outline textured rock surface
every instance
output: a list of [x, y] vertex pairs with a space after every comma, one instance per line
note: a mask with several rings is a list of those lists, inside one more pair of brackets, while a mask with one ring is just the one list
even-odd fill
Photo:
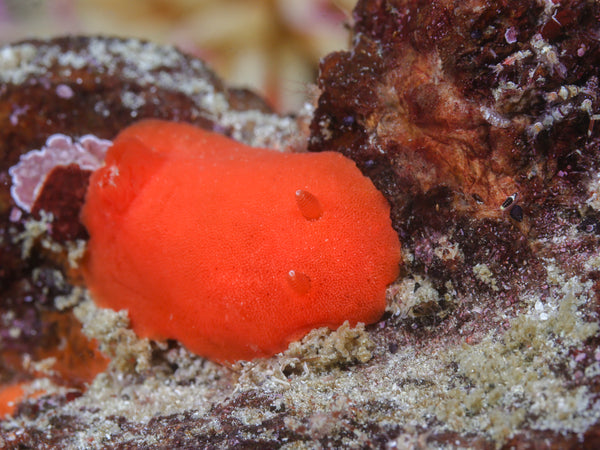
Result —
[[[600, 336], [598, 331], [600, 208], [598, 97], [599, 38], [596, 30], [600, 9], [596, 2], [376, 1], [360, 1], [356, 9], [352, 49], [325, 57], [319, 82], [322, 91], [311, 125], [309, 150], [338, 150], [352, 157], [391, 201], [393, 222], [402, 239], [405, 259], [402, 276], [389, 289], [389, 312], [380, 323], [361, 331], [344, 328], [332, 335], [317, 331], [279, 356], [226, 369], [192, 356], [173, 343], [157, 344], [134, 339], [123, 315], [98, 311], [85, 298], [85, 293], [59, 277], [69, 252], [76, 256], [79, 246], [47, 239], [48, 215], [34, 222], [13, 212], [7, 171], [23, 152], [39, 147], [56, 131], [75, 136], [91, 133], [106, 139], [136, 118], [154, 116], [186, 120], [227, 133], [247, 142], [288, 147], [298, 126], [287, 119], [250, 111], [258, 100], [240, 102], [197, 62], [182, 58], [170, 67], [164, 49], [131, 41], [141, 71], [133, 75], [123, 54], [115, 51], [101, 64], [89, 57], [83, 67], [63, 55], [71, 45], [85, 54], [95, 46], [125, 45], [119, 41], [83, 40], [16, 45], [2, 52], [3, 82], [0, 92], [0, 178], [2, 321], [23, 331], [2, 330], [2, 382], [32, 378], [48, 395], [21, 403], [14, 418], [3, 421], [0, 433], [5, 446], [86, 446], [110, 448], [278, 448], [352, 447], [597, 448], [600, 444]], [[17, 357], [26, 352], [34, 362], [47, 357], [42, 342], [59, 342], [56, 328], [39, 338], [49, 317], [69, 317], [70, 330], [79, 327], [67, 305], [79, 302], [73, 313], [113, 362], [84, 391], [81, 377], [25, 371]], [[178, 89], [163, 72], [202, 70], [210, 88]], [[19, 63], [51, 53], [74, 65], [70, 72], [30, 70], [31, 64]], [[54, 100], [56, 84], [68, 84], [77, 96], [80, 85], [88, 88], [80, 101]], [[93, 111], [99, 103], [109, 105], [106, 117]], [[66, 312], [55, 311], [55, 298], [59, 297]], [[166, 67], [152, 65], [157, 51]], [[99, 361], [88, 343], [89, 361]], [[230, 113], [208, 105], [230, 105]], [[49, 45], [57, 51], [36, 51]]]
[[[559, 258], [561, 267], [570, 274], [581, 274], [582, 256], [594, 251], [597, 242], [595, 234], [598, 149], [600, 130], [597, 125], [599, 60], [600, 54], [595, 28], [600, 8], [593, 2], [503, 2], [497, 5], [483, 1], [451, 2], [363, 1], [355, 9], [354, 45], [351, 51], [334, 53], [323, 59], [319, 84], [323, 91], [311, 125], [310, 151], [334, 149], [355, 158], [391, 201], [394, 225], [412, 252], [407, 271], [427, 275], [440, 294], [446, 293], [448, 280], [460, 295], [486, 291], [485, 284], [470, 268], [486, 266], [494, 276], [497, 285], [486, 288], [507, 303], [530, 287], [543, 285], [545, 257]], [[569, 233], [572, 247], [542, 244]]]

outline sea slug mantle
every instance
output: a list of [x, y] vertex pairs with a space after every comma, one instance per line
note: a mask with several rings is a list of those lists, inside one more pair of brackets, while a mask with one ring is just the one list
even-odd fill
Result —
[[81, 219], [91, 235], [84, 267], [85, 280], [99, 306], [128, 310], [134, 330], [141, 336], [159, 339], [174, 338], [199, 355], [221, 362], [273, 355], [315, 327], [337, 328], [345, 321], [371, 323], [379, 319], [385, 308], [385, 288], [397, 277], [401, 246], [392, 227], [387, 201], [351, 160], [338, 153], [296, 154], [253, 148], [190, 125], [148, 119], [123, 130], [107, 153], [105, 166], [92, 175]]

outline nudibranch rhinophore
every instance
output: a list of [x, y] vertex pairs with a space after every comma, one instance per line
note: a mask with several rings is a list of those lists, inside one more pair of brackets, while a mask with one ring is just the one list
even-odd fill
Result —
[[385, 289], [398, 275], [401, 245], [391, 225], [388, 201], [358, 169], [353, 161], [336, 152], [308, 153], [286, 153], [251, 147], [188, 124], [149, 120], [135, 124], [121, 132], [107, 154], [104, 166], [92, 174], [81, 218], [91, 236], [83, 266], [85, 280], [97, 305], [128, 311], [133, 329], [141, 336], [156, 339], [177, 339], [191, 351], [216, 361], [225, 362], [274, 355], [315, 327], [338, 328], [344, 321], [372, 323], [380, 318], [386, 306]]

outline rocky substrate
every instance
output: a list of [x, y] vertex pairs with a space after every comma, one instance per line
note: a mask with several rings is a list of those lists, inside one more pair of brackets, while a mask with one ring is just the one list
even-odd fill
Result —
[[[355, 8], [351, 49], [329, 55], [322, 60], [317, 104], [293, 117], [277, 117], [255, 94], [225, 87], [203, 63], [172, 49], [134, 40], [75, 38], [19, 43], [0, 48], [0, 386], [22, 385], [26, 396], [0, 425], [1, 448], [463, 448], [595, 448], [600, 446], [600, 329], [597, 322], [600, 297], [600, 196], [598, 99], [600, 5], [585, 1], [364, 1]], [[317, 330], [276, 357], [224, 367], [190, 354], [176, 343], [139, 340], [128, 328], [127, 315], [95, 308], [77, 274], [77, 262], [85, 250], [86, 233], [77, 218], [90, 170], [83, 164], [54, 168], [29, 203], [17, 195], [14, 184], [26, 185], [37, 176], [18, 169], [20, 156], [41, 148], [41, 158], [58, 158], [52, 148], [93, 155], [123, 127], [146, 116], [191, 122], [251, 144], [293, 151], [337, 150], [352, 158], [391, 202], [393, 223], [403, 245], [402, 275], [388, 289], [388, 312], [378, 323], [365, 327]]]

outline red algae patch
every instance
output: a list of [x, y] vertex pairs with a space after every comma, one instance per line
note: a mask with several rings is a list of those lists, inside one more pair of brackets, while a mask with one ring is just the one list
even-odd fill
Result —
[[221, 362], [269, 356], [285, 349], [312, 329], [325, 326], [335, 330], [347, 320], [352, 324], [376, 322], [385, 310], [385, 288], [397, 277], [401, 246], [390, 220], [387, 201], [351, 160], [338, 153], [292, 154], [251, 147], [190, 125], [153, 120], [137, 123], [120, 133], [107, 155], [105, 166], [93, 174], [81, 218], [91, 235], [83, 274], [95, 300], [100, 306], [128, 310], [133, 329], [141, 336], [156, 339], [174, 338], [199, 355]]

